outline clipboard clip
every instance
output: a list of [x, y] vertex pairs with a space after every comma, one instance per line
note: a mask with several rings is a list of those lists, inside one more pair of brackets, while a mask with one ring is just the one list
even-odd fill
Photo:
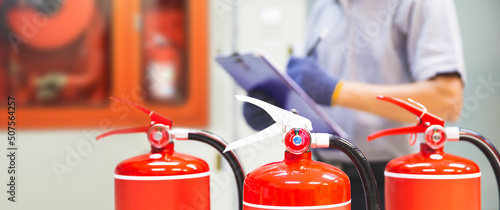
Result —
[[239, 63], [246, 71], [250, 71], [250, 67], [245, 64], [241, 58], [238, 52], [234, 52], [231, 56], [231, 57], [235, 63]]

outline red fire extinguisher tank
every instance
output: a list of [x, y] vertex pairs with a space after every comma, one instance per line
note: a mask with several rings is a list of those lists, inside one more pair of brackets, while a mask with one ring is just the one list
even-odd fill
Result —
[[209, 168], [206, 162], [196, 157], [180, 153], [174, 151], [174, 143], [169, 143], [165, 148], [125, 160], [116, 167], [114, 176], [115, 180], [115, 209], [120, 210], [157, 209], [197, 209], [210, 210], [209, 185]]
[[481, 209], [480, 180], [481, 173], [477, 164], [470, 160], [455, 155], [444, 153], [443, 148], [437, 149], [432, 149], [425, 143], [420, 145], [421, 149], [419, 153], [409, 155], [397, 158], [389, 162], [385, 170], [385, 201], [386, 209], [390, 210], [403, 209], [409, 210], [426, 209], [447, 209], [462, 210]]
[[282, 139], [286, 149], [284, 160], [264, 165], [254, 170], [247, 175], [244, 181], [243, 198], [243, 210], [286, 210], [290, 209], [299, 210], [351, 210], [351, 195], [349, 178], [343, 171], [331, 165], [311, 160], [311, 148], [327, 148], [338, 149], [348, 156], [354, 163], [360, 175], [365, 191], [365, 198], [368, 210], [376, 210], [380, 209], [378, 193], [373, 173], [364, 155], [352, 143], [335, 135], [324, 133], [311, 133], [312, 125], [310, 120], [298, 115], [297, 110], [287, 111], [260, 100], [244, 96], [236, 96], [238, 100], [254, 104], [265, 110], [273, 119], [275, 123], [256, 134], [244, 138], [229, 144], [224, 151], [228, 151], [281, 134], [284, 135]]
[[283, 161], [271, 163], [260, 167], [249, 173], [246, 178], [244, 184], [244, 210], [251, 210], [274, 209], [296, 209], [300, 207], [305, 210], [311, 209], [338, 210], [349, 210], [351, 197], [350, 190], [350, 182], [348, 176], [338, 168], [325, 163], [314, 161], [311, 158], [311, 151], [301, 154], [293, 154], [289, 152], [285, 152], [285, 157]]
[[341, 170], [331, 165], [324, 163], [311, 160], [311, 151], [299, 151], [302, 149], [308, 150], [311, 139], [310, 134], [304, 129], [292, 129], [285, 135], [285, 144], [288, 151], [285, 151], [285, 157], [283, 161], [271, 163], [260, 167], [249, 173], [246, 178], [244, 184], [244, 210], [281, 209], [296, 209], [299, 207], [304, 210], [314, 209], [335, 210], [346, 210], [350, 209], [351, 194], [350, 193], [350, 182], [348, 176]]
[[425, 106], [408, 99], [419, 107], [402, 100], [378, 95], [379, 99], [393, 103], [409, 111], [418, 116], [419, 123], [415, 126], [383, 130], [372, 134], [368, 136], [368, 141], [389, 135], [412, 134], [414, 138], [410, 138], [410, 145], [416, 143], [416, 133], [424, 133], [424, 137], [420, 145], [421, 152], [397, 158], [389, 162], [385, 170], [385, 205], [387, 210], [428, 210], [432, 209], [439, 210], [443, 209], [466, 210], [481, 209], [481, 173], [477, 164], [470, 160], [454, 155], [445, 153], [443, 149], [446, 142], [462, 140], [468, 141], [479, 147], [488, 157], [498, 179], [499, 175], [499, 154], [492, 144], [484, 139], [467, 131], [454, 127], [444, 128], [444, 120], [428, 112]]
[[[193, 156], [175, 152], [173, 140], [193, 140], [205, 143], [213, 147], [222, 153], [227, 143], [218, 137], [208, 132], [184, 129], [171, 129], [172, 121], [164, 116], [129, 101], [115, 99], [125, 102], [149, 115], [151, 119], [150, 126], [111, 131], [100, 135], [97, 140], [110, 135], [140, 132], [145, 132], [151, 145], [151, 152], [128, 159], [119, 163], [115, 170], [114, 176], [115, 182], [115, 210], [146, 210], [169, 209], [181, 210], [185, 209], [210, 210], [210, 190], [209, 167], [205, 161]], [[222, 155], [228, 162], [234, 173], [240, 200], [243, 197], [241, 193], [243, 186], [244, 173], [235, 153], [231, 152]], [[240, 210], [243, 202], [238, 202]]]

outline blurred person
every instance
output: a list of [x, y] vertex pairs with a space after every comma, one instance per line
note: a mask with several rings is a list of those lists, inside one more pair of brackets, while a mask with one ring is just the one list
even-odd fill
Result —
[[[311, 57], [292, 57], [287, 64], [287, 73], [319, 104], [327, 107], [326, 111], [348, 134], [350, 139], [365, 155], [370, 162], [378, 184], [382, 208], [384, 204], [384, 170], [387, 163], [394, 158], [416, 152], [418, 148], [409, 146], [408, 141], [409, 136], [390, 136], [368, 143], [366, 139], [369, 134], [384, 129], [406, 126], [407, 123], [416, 123], [415, 116], [392, 104], [375, 99], [377, 95], [385, 95], [405, 100], [410, 98], [426, 106], [428, 111], [437, 115], [448, 121], [458, 121], [462, 104], [463, 90], [466, 77], [463, 59], [460, 33], [453, 0], [380, 0], [376, 1], [358, 0], [318, 0], [311, 8], [308, 18], [306, 30], [306, 49], [314, 48], [315, 43], [324, 27], [328, 27], [330, 32], [317, 47]], [[315, 151], [316, 159], [339, 166], [351, 179], [352, 210], [365, 209], [365, 204], [363, 190], [359, 176], [354, 166], [349, 159], [338, 151], [323, 149]], [[250, 104], [244, 104], [244, 116], [251, 127], [259, 131], [274, 122], [262, 110]], [[275, 100], [261, 91], [250, 91], [249, 95], [276, 104]]]

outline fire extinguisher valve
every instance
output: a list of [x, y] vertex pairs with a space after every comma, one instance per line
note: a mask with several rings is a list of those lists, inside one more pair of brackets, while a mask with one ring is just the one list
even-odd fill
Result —
[[226, 147], [225, 152], [256, 142], [268, 139], [281, 134], [283, 136], [282, 140], [288, 152], [295, 154], [301, 154], [309, 150], [311, 143], [311, 136], [310, 132], [313, 128], [310, 120], [299, 115], [298, 114], [297, 110], [292, 109], [291, 111], [284, 110], [280, 108], [257, 99], [245, 96], [236, 96], [237, 99], [243, 101], [253, 104], [265, 110], [273, 119], [275, 123], [259, 132], [258, 133], [233, 142]]
[[255, 134], [233, 142], [226, 147], [225, 152], [253, 143], [273, 137], [280, 134], [283, 134], [283, 142], [287, 151], [294, 154], [301, 154], [310, 150], [310, 148], [328, 148], [330, 145], [330, 134], [326, 133], [310, 133], [313, 129], [312, 124], [310, 120], [299, 115], [297, 110], [293, 109], [289, 111], [280, 108], [259, 100], [245, 96], [236, 96], [237, 99], [243, 101], [253, 104], [265, 110], [273, 119], [276, 122], [272, 125]]
[[97, 140], [112, 135], [119, 134], [138, 133], [143, 132], [147, 134], [148, 139], [150, 143], [153, 148], [160, 149], [165, 148], [168, 144], [172, 142], [174, 137], [176, 137], [171, 134], [173, 133], [171, 129], [172, 125], [172, 121], [166, 117], [162, 115], [132, 102], [126, 100], [110, 97], [112, 99], [117, 101], [126, 103], [131, 106], [138, 109], [146, 114], [150, 117], [150, 126], [131, 128], [116, 130], [104, 133], [96, 137]]

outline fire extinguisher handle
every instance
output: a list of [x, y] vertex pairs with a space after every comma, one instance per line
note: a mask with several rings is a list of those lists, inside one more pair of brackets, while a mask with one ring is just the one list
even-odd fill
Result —
[[383, 130], [370, 134], [367, 138], [368, 141], [371, 141], [378, 138], [391, 135], [399, 135], [417, 133], [426, 131], [425, 130], [425, 128], [421, 128], [423, 127], [417, 125], [417, 126], [402, 127], [398, 128], [394, 128]]
[[149, 126], [143, 127], [139, 127], [122, 129], [110, 131], [97, 136], [96, 140], [99, 140], [103, 138], [111, 135], [120, 134], [137, 133], [142, 132], [147, 133], [150, 127], [156, 124], [161, 124], [165, 126], [172, 127], [172, 120], [160, 114], [150, 110], [142, 106], [130, 101], [122, 99], [111, 97], [109, 98], [111, 99], [120, 102], [126, 103], [127, 104], [141, 111], [149, 116], [151, 121]]
[[209, 132], [200, 130], [189, 129], [188, 134], [188, 139], [202, 142], [208, 144], [217, 150], [227, 161], [231, 167], [235, 177], [238, 193], [238, 209], [241, 210], [243, 209], [243, 187], [245, 176], [244, 170], [238, 157], [234, 151], [228, 151], [224, 153], [225, 148], [227, 147], [228, 143], [221, 138]]
[[480, 149], [482, 153], [486, 156], [495, 174], [498, 190], [499, 200], [500, 204], [500, 154], [498, 151], [490, 141], [481, 135], [476, 132], [470, 130], [464, 129], [460, 129], [460, 134], [459, 141], [466, 141], [471, 143]]
[[379, 95], [378, 94], [377, 99], [389, 102], [394, 104], [400, 107], [405, 109], [410, 112], [419, 117], [426, 113], [422, 110], [414, 105], [400, 99], [387, 96]]
[[156, 112], [150, 110], [142, 106], [127, 100], [111, 97], [110, 98], [110, 99], [125, 103], [141, 111], [149, 116], [151, 120], [151, 125], [159, 123], [160, 124], [162, 124], [166, 126], [172, 127], [172, 120]]
[[99, 140], [105, 137], [118, 134], [124, 134], [135, 133], [139, 133], [143, 132], [146, 133], [149, 129], [151, 127], [147, 126], [149, 127], [144, 127], [128, 128], [116, 130], [111, 131], [101, 134], [96, 137], [96, 140]]
[[[412, 100], [408, 98], [409, 101], [419, 106], [416, 106], [406, 101], [396, 98], [380, 95], [376, 97], [378, 99], [389, 102], [407, 110], [417, 116], [418, 121], [417, 125], [408, 127], [396, 128], [388, 129], [379, 131], [372, 134], [368, 136], [368, 142], [378, 138], [390, 135], [394, 135], [411, 134], [421, 133], [425, 132], [427, 128], [433, 125], [439, 125], [444, 127], [444, 120], [437, 116], [431, 113], [427, 112], [427, 108], [421, 104]], [[410, 140], [410, 144], [413, 145], [414, 141]]]
[[376, 181], [372, 170], [366, 158], [360, 150], [353, 144], [347, 140], [335, 135], [329, 134], [329, 148], [332, 148], [340, 150], [348, 156], [354, 164], [360, 176], [365, 193], [365, 198], [366, 206], [367, 210], [380, 210], [380, 202], [378, 190]]

